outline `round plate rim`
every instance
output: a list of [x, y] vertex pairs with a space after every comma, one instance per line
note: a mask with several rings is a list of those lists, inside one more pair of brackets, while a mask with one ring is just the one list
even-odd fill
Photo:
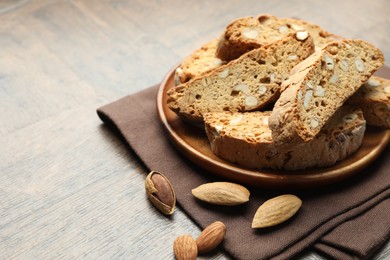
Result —
[[165, 76], [159, 87], [157, 97], [157, 109], [159, 118], [161, 122], [168, 134], [169, 139], [177, 149], [186, 156], [190, 160], [197, 165], [211, 173], [228, 179], [253, 186], [272, 188], [283, 188], [287, 187], [292, 188], [310, 188], [322, 186], [343, 180], [359, 172], [373, 162], [382, 152], [386, 147], [390, 140], [390, 130], [380, 129], [381, 137], [377, 145], [366, 155], [358, 160], [354, 161], [350, 165], [339, 168], [337, 167], [338, 163], [334, 166], [325, 168], [319, 168], [293, 172], [284, 172], [273, 170], [254, 170], [241, 167], [225, 161], [223, 159], [215, 160], [197, 150], [189, 144], [174, 130], [167, 117], [166, 110], [170, 111], [166, 104], [166, 90], [174, 86], [168, 83], [174, 82], [174, 74], [177, 66], [174, 66]]

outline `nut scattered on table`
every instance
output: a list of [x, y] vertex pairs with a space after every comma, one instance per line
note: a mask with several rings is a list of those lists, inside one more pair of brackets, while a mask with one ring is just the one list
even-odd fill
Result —
[[229, 182], [211, 182], [213, 183], [208, 183], [201, 185], [196, 188], [192, 190], [192, 194], [198, 199], [211, 204], [219, 205], [232, 206], [241, 204], [245, 203], [249, 201], [250, 192], [246, 188], [241, 185]]
[[167, 215], [171, 215], [174, 211], [176, 203], [176, 196], [173, 188], [167, 177], [160, 173], [155, 171], [151, 171], [148, 175], [145, 181], [145, 187], [146, 193], [149, 199], [153, 204], [157, 208], [163, 213]]
[[195, 260], [198, 254], [198, 251], [196, 242], [192, 236], [188, 235], [184, 235], [177, 237], [174, 242], [173, 248], [175, 256], [177, 260]]
[[225, 236], [226, 232], [226, 226], [220, 221], [216, 221], [205, 228], [200, 234], [196, 241], [199, 255], [200, 254], [209, 252], [216, 248], [223, 240]]
[[252, 228], [261, 228], [270, 227], [281, 223], [287, 220], [293, 216], [298, 211], [302, 204], [302, 201], [297, 196], [290, 194], [286, 194], [284, 195], [278, 196], [268, 200], [261, 205], [256, 212], [252, 224]]

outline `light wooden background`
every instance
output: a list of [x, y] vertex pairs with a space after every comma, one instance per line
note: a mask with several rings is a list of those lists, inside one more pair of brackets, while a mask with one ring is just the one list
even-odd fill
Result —
[[[383, 50], [388, 66], [390, 59], [390, 0], [331, 0], [323, 1], [243, 0], [219, 1], [195, 0], [188, 1], [165, 0], [0, 0], [0, 259], [173, 259], [172, 245], [175, 237], [187, 233], [197, 236], [200, 230], [179, 208], [172, 218], [162, 217], [146, 199], [143, 183], [147, 172], [132, 152], [102, 125], [95, 112], [96, 108], [129, 94], [134, 93], [160, 81], [168, 70], [201, 44], [219, 35], [226, 24], [236, 17], [269, 13], [279, 16], [299, 17], [318, 24], [332, 32], [350, 38], [365, 39]], [[389, 243], [375, 258], [382, 259], [390, 257]], [[308, 252], [303, 259], [322, 259], [318, 255]], [[224, 259], [228, 257], [219, 251], [210, 258]]]

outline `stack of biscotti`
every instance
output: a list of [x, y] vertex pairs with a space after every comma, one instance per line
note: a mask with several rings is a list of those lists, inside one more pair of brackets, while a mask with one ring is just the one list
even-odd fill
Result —
[[279, 89], [282, 82], [288, 79], [290, 70], [301, 61], [305, 59], [314, 52], [314, 45], [312, 39], [305, 30], [294, 33], [292, 33], [281, 39], [270, 44], [251, 51], [243, 55], [239, 58], [215, 69], [210, 72], [171, 89], [167, 92], [168, 96], [168, 106], [175, 112], [181, 116], [188, 119], [193, 122], [202, 122], [204, 113], [210, 112], [229, 111], [233, 112], [242, 111], [253, 111], [263, 108], [277, 99], [280, 93]]
[[[315, 53], [294, 68], [292, 76], [283, 83], [283, 91], [272, 111], [265, 112], [237, 113], [211, 113], [205, 114], [205, 128], [212, 150], [216, 155], [225, 160], [249, 168], [265, 169], [301, 170], [313, 167], [323, 167], [332, 165], [353, 153], [360, 147], [364, 135], [366, 122], [362, 111], [356, 104], [371, 108], [380, 106], [380, 112], [388, 108], [389, 102], [386, 84], [390, 81], [370, 76], [383, 65], [383, 55], [379, 50], [370, 44], [360, 40], [345, 40], [326, 45], [323, 50]], [[384, 117], [377, 116], [371, 121], [384, 123], [389, 120], [389, 114], [388, 109]], [[356, 105], [352, 107], [344, 106], [345, 102]], [[365, 109], [366, 113], [372, 114], [371, 110]], [[377, 89], [373, 90], [374, 85]]]
[[268, 119], [271, 112], [259, 112], [233, 113], [227, 112], [209, 113], [205, 115], [205, 120], [206, 132], [211, 145], [211, 150], [219, 157], [229, 162], [250, 168], [267, 169], [300, 170], [313, 167], [323, 167], [332, 165], [338, 161], [342, 160], [356, 151], [360, 146], [364, 136], [366, 125], [362, 111], [358, 108], [343, 106], [337, 111], [314, 139], [308, 142], [303, 142], [297, 145], [275, 145], [272, 139], [272, 134], [268, 124]]
[[[337, 37], [312, 24], [298, 20], [264, 15], [256, 18], [243, 18], [235, 20], [226, 28], [224, 35], [232, 35], [220, 38], [218, 46], [214, 45], [205, 59], [214, 58], [213, 51], [222, 63], [205, 73], [199, 70], [186, 79], [184, 85], [180, 79], [177, 86], [168, 91], [168, 106], [181, 117], [193, 123], [204, 123], [213, 153], [225, 160], [249, 168], [268, 169], [299, 170], [308, 168], [329, 166], [355, 152], [360, 146], [364, 135], [366, 123], [389, 128], [390, 122], [389, 81], [372, 75], [385, 63], [382, 52], [374, 46], [362, 40], [344, 40], [332, 41]], [[176, 74], [183, 73], [180, 66]], [[227, 60], [234, 58], [226, 64], [221, 60]]]
[[291, 33], [303, 30], [308, 31], [312, 38], [317, 49], [323, 47], [325, 44], [342, 37], [340, 37], [328, 32], [317, 25], [299, 19], [287, 18], [278, 18], [271, 15], [263, 14], [256, 17], [246, 17], [235, 20], [228, 25], [221, 36], [208, 42], [195, 51], [182, 62], [177, 69], [175, 75], [175, 81], [176, 85], [184, 83], [198, 76], [200, 76], [236, 58], [249, 51], [262, 46], [268, 45], [273, 42], [281, 39]]

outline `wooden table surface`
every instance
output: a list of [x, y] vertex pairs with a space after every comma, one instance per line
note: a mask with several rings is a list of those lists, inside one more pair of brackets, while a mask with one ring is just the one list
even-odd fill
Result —
[[[103, 1], [81, 0], [0, 0], [0, 241], [0, 259], [173, 259], [172, 241], [179, 235], [189, 233], [197, 236], [201, 230], [178, 208], [173, 218], [162, 217], [145, 197], [144, 182], [147, 171], [131, 150], [103, 125], [96, 114], [96, 108], [158, 83], [171, 68], [203, 43], [219, 35], [228, 22], [237, 17], [269, 13], [282, 17], [299, 17], [318, 24], [332, 32], [350, 38], [360, 38], [370, 42], [383, 50], [388, 67], [390, 59], [390, 1], [386, 0], [338, 0], [316, 1], [280, 0], [218, 1], [196, 0], [187, 1], [171, 0], [109, 0]], [[375, 255], [378, 260], [390, 257], [390, 242]], [[307, 252], [302, 259], [323, 259], [312, 252]], [[224, 259], [228, 257], [221, 251], [207, 258]]]

